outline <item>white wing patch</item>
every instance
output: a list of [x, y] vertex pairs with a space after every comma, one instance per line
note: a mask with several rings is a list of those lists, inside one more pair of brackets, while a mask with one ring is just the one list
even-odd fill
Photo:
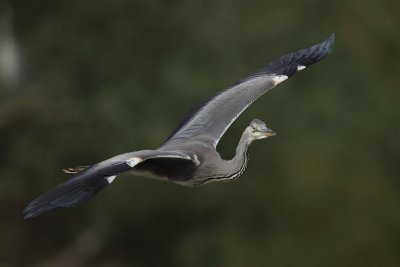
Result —
[[109, 177], [105, 177], [105, 178], [110, 185], [114, 180], [116, 177], [117, 176], [107, 176]]
[[275, 86], [284, 81], [289, 78], [288, 77], [287, 75], [276, 75], [272, 77], [272, 79], [274, 83]]
[[139, 157], [132, 157], [134, 158], [129, 158], [129, 159], [125, 161], [127, 165], [128, 165], [133, 168], [135, 166], [139, 163], [143, 161], [143, 159]]
[[192, 161], [194, 162], [196, 166], [199, 166], [201, 162], [199, 160], [196, 154], [194, 154], [193, 157]]
[[300, 71], [306, 68], [306, 66], [300, 65], [297, 66], [297, 71]]

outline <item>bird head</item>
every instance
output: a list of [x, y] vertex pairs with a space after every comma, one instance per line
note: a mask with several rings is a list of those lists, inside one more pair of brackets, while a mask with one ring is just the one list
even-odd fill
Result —
[[275, 134], [277, 133], [270, 129], [269, 129], [263, 121], [256, 119], [254, 119], [250, 124], [248, 128], [248, 129], [253, 140], [255, 140], [267, 138], [273, 136], [277, 135]]

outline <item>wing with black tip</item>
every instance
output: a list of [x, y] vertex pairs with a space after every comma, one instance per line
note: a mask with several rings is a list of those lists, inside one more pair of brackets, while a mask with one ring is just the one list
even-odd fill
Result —
[[306, 49], [299, 50], [278, 58], [259, 70], [245, 78], [239, 81], [227, 90], [221, 92], [214, 96], [207, 99], [191, 110], [175, 129], [165, 142], [163, 146], [168, 146], [168, 144], [177, 140], [188, 139], [195, 136], [204, 135], [209, 136], [214, 146], [216, 146], [222, 136], [228, 128], [243, 111], [263, 94], [291, 76], [301, 70], [316, 63], [328, 55], [333, 47], [334, 39], [334, 33], [323, 42]]

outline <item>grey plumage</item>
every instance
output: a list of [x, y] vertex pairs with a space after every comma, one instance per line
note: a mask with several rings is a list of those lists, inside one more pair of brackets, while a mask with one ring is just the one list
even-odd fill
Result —
[[191, 110], [162, 145], [158, 149], [137, 151], [119, 155], [91, 166], [66, 169], [66, 172], [75, 173], [72, 178], [61, 184], [29, 203], [24, 210], [25, 218], [35, 217], [42, 213], [53, 209], [76, 206], [84, 202], [113, 182], [116, 176], [123, 173], [128, 173], [170, 181], [184, 185], [199, 185], [215, 181], [229, 181], [237, 178], [245, 171], [248, 160], [248, 148], [253, 141], [275, 135], [273, 131], [267, 127], [265, 123], [257, 119], [253, 120], [243, 133], [236, 150], [236, 156], [231, 160], [222, 159], [216, 149], [218, 142], [227, 129], [246, 108], [266, 92], [298, 71], [319, 61], [330, 53], [334, 40], [333, 33], [328, 39], [307, 49], [299, 50], [277, 59], [261, 69], [236, 83], [232, 87], [209, 98]]

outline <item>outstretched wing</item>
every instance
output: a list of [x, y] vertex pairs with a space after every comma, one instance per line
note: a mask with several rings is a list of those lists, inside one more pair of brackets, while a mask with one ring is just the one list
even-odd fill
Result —
[[334, 41], [334, 33], [323, 42], [306, 49], [303, 49], [286, 55], [273, 61], [253, 74], [238, 82], [230, 88], [206, 100], [191, 110], [167, 139], [164, 144], [165, 147], [169, 143], [179, 139], [186, 139], [200, 135], [206, 135], [210, 137], [215, 147], [222, 136], [228, 128], [241, 113], [250, 105], [263, 94], [291, 76], [295, 73], [319, 61], [329, 54], [332, 48]]
[[58, 208], [64, 208], [76, 206], [84, 202], [102, 190], [114, 181], [115, 177], [120, 174], [133, 169], [136, 166], [146, 162], [151, 159], [173, 159], [190, 163], [195, 166], [196, 162], [190, 156], [180, 152], [172, 151], [142, 150], [144, 151], [133, 152], [120, 155], [91, 166], [78, 172], [72, 178], [50, 190], [29, 203], [27, 207], [23, 211], [25, 218], [35, 217], [45, 212]]

